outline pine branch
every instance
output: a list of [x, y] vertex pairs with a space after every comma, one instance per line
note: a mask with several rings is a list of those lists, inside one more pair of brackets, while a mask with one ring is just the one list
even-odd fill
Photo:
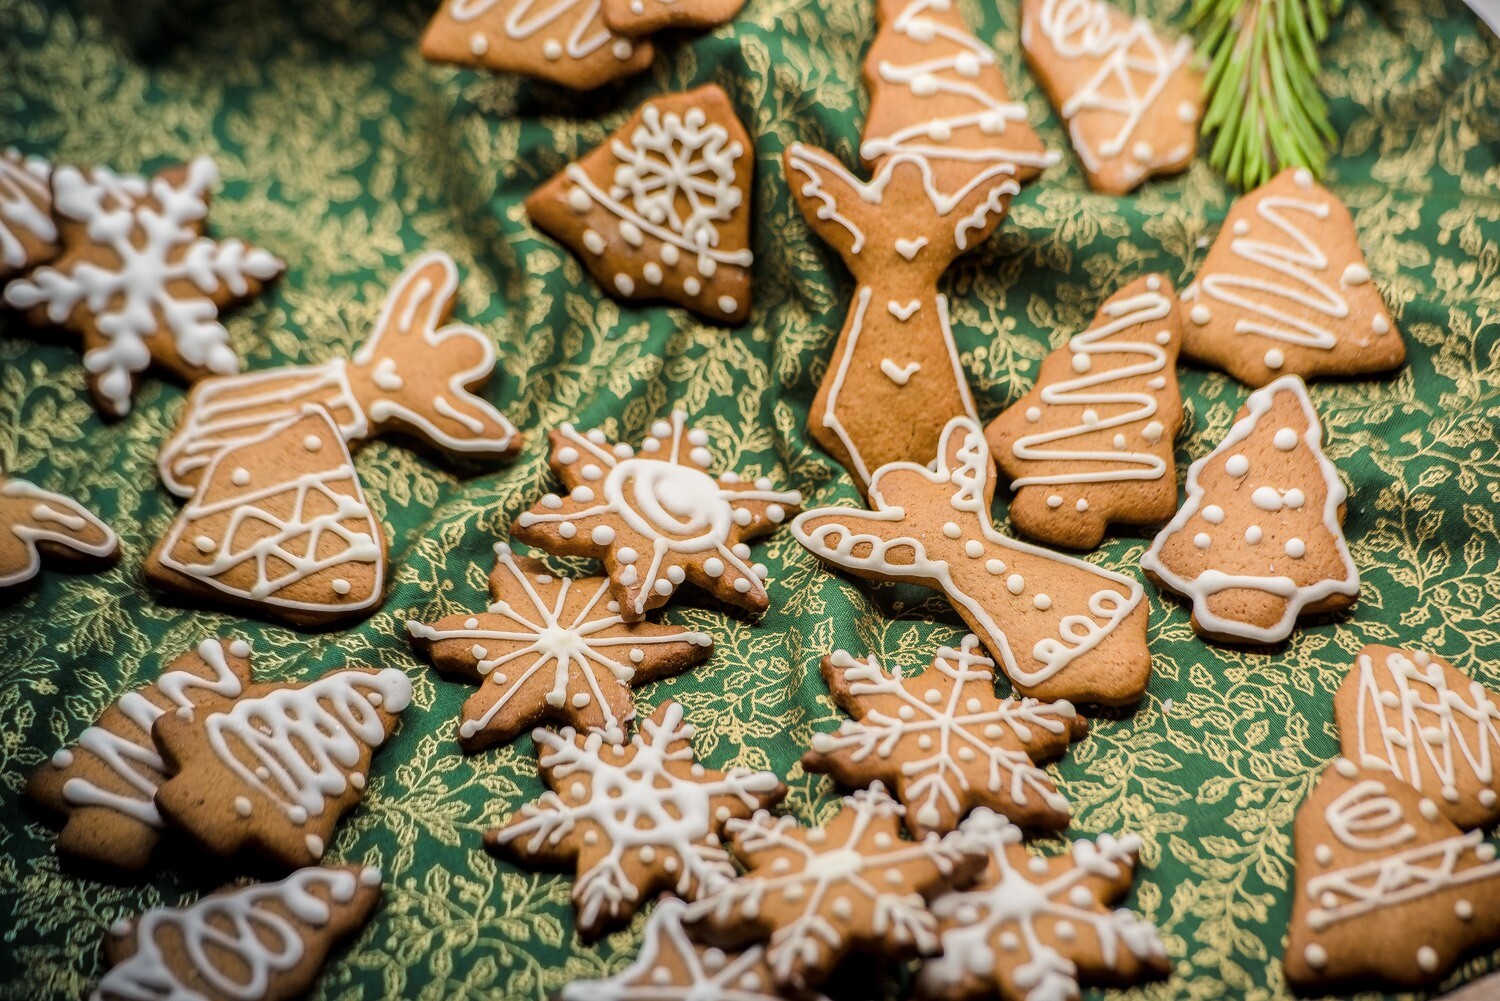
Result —
[[1209, 64], [1206, 82], [1208, 105], [1201, 127], [1205, 136], [1215, 133], [1209, 161], [1234, 184], [1244, 189], [1256, 187], [1287, 166], [1303, 166], [1318, 176], [1326, 166], [1329, 146], [1336, 138], [1316, 79], [1320, 68], [1319, 45], [1327, 35], [1331, 19], [1341, 12], [1344, 0], [1195, 0], [1189, 19], [1200, 31], [1199, 53]]

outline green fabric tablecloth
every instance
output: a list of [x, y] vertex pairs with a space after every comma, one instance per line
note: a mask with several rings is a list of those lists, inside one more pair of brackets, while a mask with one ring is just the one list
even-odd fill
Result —
[[[148, 378], [128, 419], [105, 425], [91, 408], [76, 346], [0, 318], [0, 461], [15, 474], [83, 499], [122, 535], [121, 564], [97, 577], [48, 573], [36, 591], [0, 608], [0, 998], [82, 997], [102, 970], [97, 945], [112, 920], [153, 904], [184, 902], [233, 872], [220, 866], [108, 883], [60, 867], [46, 821], [20, 800], [25, 777], [121, 692], [153, 679], [163, 663], [210, 635], [252, 638], [261, 678], [308, 678], [345, 663], [405, 669], [417, 689], [398, 736], [377, 756], [366, 800], [342, 825], [328, 857], [379, 863], [388, 880], [376, 919], [326, 970], [317, 997], [540, 998], [570, 979], [616, 970], [635, 954], [641, 921], [589, 948], [574, 939], [567, 877], [499, 864], [480, 847], [481, 832], [540, 791], [530, 738], [469, 758], [455, 747], [455, 711], [472, 689], [437, 677], [408, 647], [403, 622], [482, 607], [493, 542], [550, 485], [542, 441], [564, 419], [636, 442], [653, 419], [680, 405], [713, 435], [716, 460], [803, 490], [816, 502], [854, 502], [852, 482], [805, 434], [808, 409], [851, 295], [850, 277], [789, 204], [778, 156], [795, 139], [824, 145], [852, 163], [866, 103], [858, 67], [873, 30], [871, 0], [752, 0], [735, 23], [705, 36], [671, 36], [649, 72], [594, 96], [424, 64], [414, 44], [434, 4], [423, 0], [0, 0], [0, 142], [61, 161], [146, 171], [204, 151], [215, 156], [225, 178], [210, 220], [284, 257], [290, 270], [273, 292], [227, 321], [247, 369], [341, 356], [362, 339], [401, 264], [425, 247], [449, 251], [464, 272], [458, 315], [494, 337], [501, 361], [488, 393], [531, 437], [516, 464], [462, 475], [397, 443], [375, 442], [358, 452], [357, 468], [390, 534], [395, 580], [380, 612], [346, 630], [313, 635], [160, 601], [143, 586], [141, 563], [178, 508], [158, 481], [153, 461], [182, 407], [183, 387]], [[1323, 81], [1341, 138], [1326, 181], [1354, 211], [1371, 267], [1410, 343], [1410, 364], [1392, 378], [1313, 386], [1333, 457], [1352, 489], [1346, 530], [1365, 585], [1352, 615], [1298, 632], [1284, 651], [1256, 654], [1199, 642], [1181, 605], [1148, 586], [1155, 677], [1137, 710], [1104, 716], [1054, 770], [1076, 813], [1071, 835], [1133, 831], [1145, 840], [1142, 875], [1128, 903], [1160, 927], [1175, 966], [1172, 979], [1117, 996], [1157, 998], [1281, 997], [1294, 811], [1336, 748], [1330, 699], [1363, 643], [1421, 645], [1500, 688], [1500, 92], [1500, 43], [1456, 2], [1354, 0], [1328, 43]], [[599, 142], [644, 98], [710, 81], [724, 86], [756, 141], [755, 315], [739, 330], [703, 324], [679, 309], [619, 307], [558, 246], [531, 227], [520, 203], [539, 182]], [[1061, 163], [1019, 195], [1002, 230], [946, 276], [957, 342], [986, 420], [1029, 388], [1045, 352], [1082, 328], [1113, 289], [1151, 269], [1189, 281], [1233, 196], [1206, 163], [1121, 199], [1088, 192], [1061, 128], [1016, 51], [1017, 2], [960, 0]], [[706, 762], [775, 769], [792, 788], [785, 809], [810, 822], [833, 812], [835, 788], [796, 764], [811, 735], [838, 720], [815, 666], [836, 645], [912, 668], [963, 631], [945, 602], [915, 588], [868, 586], [828, 573], [783, 530], [756, 552], [770, 566], [772, 610], [758, 624], [686, 594], [665, 619], [713, 633], [718, 650], [699, 670], [643, 689], [645, 707], [671, 695], [684, 703]], [[1220, 374], [1184, 370], [1189, 420], [1177, 450], [1182, 468], [1222, 438], [1246, 391]], [[1132, 573], [1146, 539], [1113, 538], [1094, 558]], [[1184, 2], [1139, 3], [1162, 24], [1182, 26]], [[1499, 951], [1468, 962], [1449, 986], [1497, 966]], [[901, 990], [873, 980], [843, 989], [846, 997]]]

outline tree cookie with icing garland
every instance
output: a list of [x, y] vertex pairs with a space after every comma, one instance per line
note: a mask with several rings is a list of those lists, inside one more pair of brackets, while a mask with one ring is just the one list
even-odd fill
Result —
[[27, 481], [0, 474], [0, 597], [32, 584], [44, 563], [69, 569], [94, 570], [112, 565], [118, 558], [119, 538], [107, 525], [72, 498], [42, 489]]
[[671, 626], [624, 620], [607, 578], [558, 579], [536, 560], [515, 556], [507, 544], [499, 542], [489, 587], [494, 601], [485, 612], [455, 614], [430, 624], [408, 621], [408, 631], [440, 671], [480, 683], [482, 689], [464, 705], [458, 732], [461, 746], [471, 752], [511, 740], [542, 721], [555, 721], [582, 731], [600, 731], [608, 742], [621, 743], [636, 713], [631, 687], [682, 672], [709, 657], [714, 642], [708, 634]]
[[110, 927], [103, 946], [110, 967], [91, 996], [94, 1001], [139, 1001], [144, 998], [167, 998], [200, 1001], [284, 1001], [304, 995], [312, 987], [335, 944], [352, 936], [368, 921], [380, 899], [382, 875], [376, 866], [304, 867], [281, 881], [226, 888], [180, 908], [156, 907], [132, 920], [122, 919]]
[[1045, 358], [1035, 387], [987, 426], [986, 436], [1001, 471], [1012, 478], [1011, 521], [1022, 534], [1051, 544], [1082, 549], [1097, 548], [1110, 524], [1159, 524], [1172, 517], [1177, 502], [1174, 441], [1183, 424], [1183, 407], [1175, 370], [1180, 341], [1175, 294], [1168, 280], [1153, 274], [1118, 290], [1100, 309], [1092, 325]]
[[1351, 215], [1341, 200], [1316, 182], [1307, 170], [1288, 169], [1236, 201], [1194, 282], [1181, 295], [1183, 350], [1186, 357], [1223, 370], [1249, 387], [1262, 387], [1283, 375], [1348, 377], [1387, 372], [1405, 363], [1406, 347], [1366, 264]]
[[386, 542], [383, 530], [368, 504], [342, 434], [329, 411], [308, 402], [291, 419], [269, 426], [259, 437], [222, 449], [207, 466], [191, 499], [145, 562], [146, 578], [161, 588], [194, 599], [245, 608], [261, 616], [305, 627], [318, 627], [369, 613], [382, 601], [386, 579]]
[[641, 106], [605, 143], [534, 191], [526, 200], [527, 213], [538, 227], [568, 247], [611, 295], [628, 302], [667, 300], [715, 321], [739, 325], [749, 316], [751, 305], [750, 201], [755, 149], [726, 93], [715, 84], [687, 92], [654, 99]]
[[802, 828], [793, 817], [773, 817], [764, 810], [729, 825], [734, 853], [746, 866], [745, 874], [687, 908], [686, 919], [694, 936], [729, 949], [764, 943], [773, 982], [782, 991], [797, 991], [821, 985], [842, 959], [856, 950], [894, 960], [935, 955], [939, 950], [937, 924], [927, 902], [940, 893], [965, 884], [983, 867], [982, 849], [960, 834], [929, 834], [917, 842], [901, 839], [902, 807], [877, 783], [844, 799], [839, 811], [826, 827]]
[[248, 850], [288, 868], [320, 861], [341, 817], [363, 799], [373, 753], [388, 739], [413, 696], [410, 681], [399, 669], [357, 669], [337, 670], [310, 682], [251, 684], [234, 696], [210, 692], [189, 711], [165, 714], [155, 721], [151, 735], [170, 776], [155, 792], [155, 804], [163, 817], [213, 854], [226, 857]]
[[1192, 600], [1192, 626], [1201, 634], [1215, 640], [1270, 645], [1286, 640], [1300, 617], [1342, 611], [1355, 603], [1360, 581], [1342, 530], [1347, 491], [1336, 469], [1322, 451], [1322, 428], [1303, 381], [1288, 375], [1251, 394], [1224, 442], [1188, 470], [1186, 502], [1142, 557], [1141, 566], [1153, 581]]
[[157, 463], [164, 483], [175, 495], [191, 498], [206, 468], [223, 449], [248, 443], [299, 414], [308, 403], [328, 410], [344, 440], [352, 446], [393, 430], [415, 436], [448, 457], [508, 460], [520, 452], [524, 438], [504, 414], [475, 394], [493, 375], [497, 352], [488, 337], [470, 326], [448, 323], [457, 297], [459, 275], [448, 254], [432, 250], [417, 257], [400, 275], [386, 299], [372, 332], [351, 358], [204, 379], [191, 389], [176, 432], [163, 448]]
[[1335, 695], [1334, 706], [1343, 755], [1366, 769], [1385, 769], [1432, 800], [1449, 819], [1464, 829], [1489, 828], [1500, 820], [1500, 697], [1444, 661], [1423, 651], [1409, 651], [1373, 644], [1360, 651], [1355, 666]]
[[980, 808], [959, 826], [959, 832], [986, 852], [987, 865], [972, 888], [939, 896], [930, 906], [938, 919], [942, 954], [923, 963], [915, 980], [916, 996], [924, 1001], [1000, 998], [1015, 1001], [1081, 998], [1081, 982], [1123, 986], [1168, 975], [1172, 966], [1155, 927], [1126, 910], [1108, 908], [1129, 893], [1142, 844], [1139, 837], [1100, 835], [1097, 839], [1073, 841], [1067, 854], [1044, 856], [1028, 853], [1021, 830], [990, 810]]
[[1124, 195], [1152, 176], [1184, 171], [1194, 158], [1204, 103], [1202, 74], [1193, 66], [1191, 41], [1164, 37], [1146, 19], [1130, 16], [1104, 0], [1023, 0], [1020, 33], [1022, 51], [1060, 117], [1067, 123], [1072, 144], [1092, 189], [1109, 194]]
[[990, 513], [994, 489], [994, 467], [981, 428], [966, 416], [950, 420], [931, 464], [898, 461], [877, 469], [868, 492], [873, 510], [825, 508], [805, 512], [792, 523], [795, 538], [824, 562], [866, 580], [915, 582], [942, 591], [1023, 696], [1081, 704], [1130, 705], [1139, 699], [1149, 679], [1151, 660], [1146, 641], [1147, 608], [1139, 582], [1085, 562], [1001, 535], [993, 526]]
[[551, 468], [567, 489], [567, 496], [549, 494], [514, 522], [513, 538], [556, 555], [590, 557], [602, 560], [623, 619], [638, 622], [651, 609], [665, 604], [685, 580], [720, 599], [759, 616], [770, 606], [764, 583], [769, 573], [763, 564], [751, 563], [748, 542], [768, 534], [797, 511], [802, 499], [799, 491], [777, 491], [769, 477], [746, 483], [731, 471], [715, 477], [708, 472], [713, 462], [707, 434], [700, 429], [688, 429], [686, 413], [679, 410], [653, 424], [639, 451], [624, 443], [611, 444], [599, 429], [584, 433], [567, 423], [551, 433]]
[[534, 730], [541, 774], [551, 791], [520, 809], [506, 824], [485, 834], [485, 845], [528, 865], [576, 866], [577, 877], [572, 894], [580, 937], [589, 940], [630, 918], [655, 893], [666, 889], [687, 900], [696, 899], [733, 879], [735, 870], [719, 841], [728, 824], [780, 801], [787, 790], [774, 774], [735, 767], [727, 771], [708, 770], [696, 762], [691, 742], [696, 728], [685, 722], [680, 704], [665, 701], [628, 744], [607, 744], [602, 733], [579, 734], [569, 726], [558, 733]]
[[53, 261], [8, 284], [3, 298], [11, 307], [25, 311], [33, 325], [62, 327], [82, 337], [85, 367], [97, 406], [106, 417], [121, 418], [130, 411], [136, 378], [154, 364], [188, 383], [212, 375], [238, 372], [240, 361], [219, 318], [221, 310], [254, 297], [285, 268], [277, 258], [236, 238], [220, 241], [205, 236], [210, 190], [220, 178], [214, 160], [202, 156], [148, 179], [95, 168], [87, 172], [64, 166], [52, 171], [52, 207], [58, 228], [59, 252]]
[[1463, 832], [1441, 813], [1438, 803], [1383, 769], [1364, 769], [1342, 757], [1327, 769], [1297, 814], [1294, 826], [1295, 874], [1293, 911], [1284, 963], [1287, 980], [1296, 990], [1321, 993], [1336, 987], [1372, 984], [1392, 990], [1437, 985], [1467, 950], [1500, 941], [1500, 859], [1481, 831]]
[[59, 236], [57, 226], [52, 214], [51, 166], [47, 161], [34, 157], [23, 157], [16, 149], [8, 148], [0, 152], [0, 284], [54, 258], [57, 252]]
[[1087, 723], [1068, 702], [1043, 703], [1033, 699], [995, 698], [993, 662], [979, 652], [979, 638], [969, 634], [958, 650], [940, 647], [931, 666], [913, 675], [887, 671], [872, 657], [861, 661], [840, 650], [822, 660], [821, 671], [837, 704], [854, 716], [835, 732], [817, 734], [802, 761], [805, 771], [831, 774], [844, 785], [862, 788], [877, 780], [891, 788], [905, 809], [906, 826], [915, 837], [952, 831], [972, 808], [986, 806], [1029, 828], [1063, 829], [1072, 815], [1068, 802], [1036, 763], [1059, 757], [1071, 743], [1087, 734]]
[[167, 775], [167, 768], [151, 738], [155, 721], [167, 713], [193, 713], [208, 697], [236, 698], [251, 680], [250, 647], [246, 640], [208, 640], [173, 661], [155, 682], [120, 696], [69, 746], [59, 750], [33, 774], [26, 788], [31, 800], [66, 818], [57, 840], [57, 852], [86, 863], [137, 871], [147, 864], [166, 824], [153, 801], [156, 792]]
[[427, 61], [519, 74], [577, 90], [589, 90], [645, 70], [655, 58], [650, 40], [635, 40], [612, 30], [604, 21], [601, 0], [445, 0], [421, 39], [421, 54]]

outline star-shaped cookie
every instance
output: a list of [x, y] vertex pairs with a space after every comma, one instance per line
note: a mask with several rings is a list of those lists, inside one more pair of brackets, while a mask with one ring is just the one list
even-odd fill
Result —
[[777, 491], [766, 477], [749, 484], [730, 471], [716, 478], [707, 472], [712, 462], [706, 431], [688, 428], [684, 411], [674, 411], [670, 420], [656, 421], [638, 451], [625, 444], [611, 444], [599, 429], [582, 433], [569, 423], [552, 432], [551, 468], [569, 491], [566, 497], [550, 494], [514, 523], [513, 538], [557, 555], [601, 558], [623, 617], [630, 622], [643, 618], [646, 612], [667, 602], [680, 584], [687, 580], [726, 602], [760, 615], [770, 606], [764, 585], [768, 570], [760, 563], [751, 564], [748, 541], [769, 533], [798, 510], [802, 495], [797, 491]]
[[222, 309], [258, 294], [285, 267], [275, 256], [234, 239], [219, 241], [204, 236], [210, 191], [220, 178], [214, 161], [202, 156], [147, 179], [96, 168], [87, 172], [61, 166], [52, 173], [53, 211], [59, 226], [60, 252], [53, 262], [8, 285], [4, 301], [25, 311], [33, 324], [59, 326], [82, 336], [85, 366], [97, 405], [106, 416], [120, 417], [130, 412], [135, 379], [153, 364], [187, 381], [239, 371], [239, 359], [219, 318]]
[[593, 939], [609, 926], [627, 921], [654, 892], [668, 889], [689, 901], [732, 880], [735, 871], [719, 840], [728, 822], [780, 801], [786, 790], [773, 773], [734, 768], [724, 772], [706, 769], [695, 761], [691, 740], [695, 728], [684, 722], [681, 705], [665, 701], [628, 744], [607, 744], [599, 731], [583, 736], [570, 727], [558, 732], [534, 730], [542, 777], [553, 790], [519, 810], [508, 823], [485, 834], [486, 845], [525, 863], [548, 865], [575, 864], [578, 876], [573, 892], [579, 935]]
[[114, 562], [118, 555], [119, 540], [115, 533], [99, 519], [71, 498], [39, 488], [29, 482], [0, 474], [0, 593], [30, 583], [40, 571], [44, 557], [51, 563], [85, 569], [106, 566]]
[[1068, 826], [1070, 805], [1035, 762], [1054, 758], [1087, 732], [1087, 723], [1068, 702], [1045, 703], [1033, 699], [997, 698], [994, 693], [994, 662], [981, 654], [977, 636], [966, 636], [960, 649], [940, 648], [930, 667], [910, 676], [884, 670], [873, 657], [861, 661], [840, 650], [822, 660], [822, 673], [836, 702], [854, 716], [835, 733], [818, 733], [802, 762], [805, 770], [832, 774], [842, 783], [859, 789], [875, 779], [890, 785], [906, 810], [906, 825], [914, 836], [951, 831], [971, 808], [985, 805], [1028, 827], [1059, 829]]
[[458, 741], [469, 752], [509, 741], [546, 719], [582, 730], [599, 730], [610, 743], [620, 743], [636, 714], [631, 687], [681, 672], [711, 654], [713, 638], [704, 633], [670, 626], [624, 621], [603, 577], [573, 579], [553, 577], [539, 561], [516, 557], [508, 545], [499, 543], [489, 587], [494, 601], [484, 613], [451, 615], [430, 625], [410, 620], [407, 629], [440, 671], [480, 682], [481, 688], [463, 707]]

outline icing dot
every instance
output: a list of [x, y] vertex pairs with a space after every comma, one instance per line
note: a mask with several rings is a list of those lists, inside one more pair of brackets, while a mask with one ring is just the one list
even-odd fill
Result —
[[471, 630], [477, 628], [479, 624], [478, 618], [470, 617], [464, 621], [464, 627]]
[[309, 835], [306, 839], [306, 846], [314, 858], [321, 858], [324, 850], [324, 843], [321, 838], [315, 835]]
[[580, 458], [580, 454], [577, 449], [570, 446], [559, 449], [556, 457], [558, 462], [564, 465], [570, 465], [577, 462]]
[[564, 539], [573, 539], [577, 534], [578, 529], [576, 524], [569, 522], [564, 522], [558, 525], [557, 530], [559, 536]]
[[1092, 366], [1092, 359], [1086, 354], [1078, 353], [1073, 356], [1072, 363], [1072, 367], [1076, 373], [1081, 373], [1088, 372]]
[[201, 552], [208, 553], [215, 551], [217, 547], [216, 542], [210, 537], [206, 535], [199, 535], [195, 540], [195, 545]]
[[1098, 423], [1099, 417], [1096, 411], [1091, 409], [1086, 409], [1082, 415], [1082, 422], [1088, 426], [1092, 426]]
[[250, 817], [253, 808], [249, 799], [243, 796], [235, 797], [234, 803], [237, 814], [241, 817]]
[[1435, 950], [1428, 946], [1423, 946], [1417, 952], [1416, 958], [1419, 968], [1424, 972], [1431, 973], [1437, 970], [1438, 966], [1438, 956]]
[[1247, 458], [1241, 454], [1237, 454], [1230, 456], [1226, 463], [1226, 471], [1229, 475], [1238, 477], [1246, 474], [1249, 470], [1249, 462]]
[[968, 557], [976, 559], [982, 556], [984, 552], [984, 547], [982, 543], [977, 540], [968, 540], [965, 545], [965, 552]]
[[1039, 422], [1041, 418], [1041, 412], [1039, 408], [1035, 407], [1029, 407], [1025, 415], [1027, 421], [1031, 423]]
[[1233, 224], [1232, 231], [1235, 236], [1246, 236], [1250, 231], [1250, 225], [1246, 220], [1240, 219]]
[[1281, 510], [1283, 506], [1282, 498], [1274, 488], [1262, 486], [1255, 489], [1252, 494], [1251, 501], [1257, 508], [1270, 512], [1275, 512]]
[[766, 509], [766, 517], [773, 523], [781, 523], [785, 518], [786, 514], [785, 510], [781, 505], [771, 504]]
[[1293, 488], [1286, 491], [1282, 497], [1282, 502], [1288, 509], [1297, 510], [1304, 506], [1305, 502], [1305, 496], [1302, 491], [1296, 488]]
[[1211, 537], [1206, 533], [1197, 533], [1194, 538], [1194, 543], [1195, 547], [1201, 550], [1206, 550], [1210, 548], [1211, 544]]
[[750, 580], [741, 577], [736, 579], [733, 586], [737, 592], [744, 593], [750, 591], [753, 585]]
[[943, 532], [945, 536], [951, 539], [957, 539], [962, 535], [962, 531], [959, 525], [955, 522], [949, 521], [943, 525]]
[[928, 97], [936, 93], [938, 87], [937, 80], [929, 73], [920, 73], [911, 78], [910, 89], [915, 96], [922, 97]]
[[1223, 523], [1225, 519], [1225, 514], [1221, 507], [1214, 505], [1209, 505], [1203, 509], [1202, 514], [1205, 521], [1215, 525]]
[[1037, 594], [1033, 600], [1034, 606], [1039, 610], [1046, 610], [1050, 608], [1052, 604], [1052, 599], [1047, 594]]
[[629, 296], [633, 294], [635, 289], [635, 283], [629, 276], [622, 273], [617, 273], [614, 277], [614, 283], [617, 289], [622, 295]]
[[342, 578], [337, 578], [330, 582], [331, 589], [338, 595], [345, 595], [349, 594], [351, 590], [351, 586], [350, 582]]
[[1298, 168], [1294, 174], [1294, 181], [1298, 187], [1304, 190], [1310, 189], [1313, 183], [1311, 172], [1304, 168]]
[[606, 243], [601, 234], [592, 229], [588, 229], [583, 233], [582, 238], [585, 248], [595, 255], [602, 255], [606, 249]]
[[1304, 957], [1309, 966], [1315, 969], [1321, 969], [1325, 967], [1328, 961], [1328, 956], [1325, 948], [1315, 943], [1307, 946], [1304, 952]]
[[232, 656], [243, 658], [248, 656], [250, 652], [250, 644], [244, 640], [234, 640], [229, 647], [229, 651]]
[[481, 32], [476, 32], [471, 35], [469, 47], [472, 54], [477, 57], [481, 57], [485, 55], [489, 48], [489, 43], [487, 37]]
[[235, 485], [242, 486], [248, 485], [251, 480], [251, 475], [247, 469], [241, 467], [234, 470], [231, 477], [232, 481]]
[[1075, 505], [1075, 509], [1080, 513], [1088, 510], [1089, 506], [1089, 502], [1084, 498], [1080, 498]]
[[710, 557], [703, 563], [703, 570], [708, 576], [716, 578], [722, 576], [725, 571], [725, 565], [718, 557]]
[[543, 46], [543, 55], [550, 61], [557, 61], [563, 56], [564, 52], [562, 44], [555, 39], [548, 39]]
[[606, 546], [613, 542], [615, 535], [614, 529], [607, 525], [598, 525], [591, 531], [591, 539], [597, 545]]
[[[673, 587], [670, 581], [664, 578], [658, 578], [654, 585], [654, 589], [657, 594], [664, 596], [669, 595], [673, 592]], [[743, 580], [736, 581], [736, 589], [739, 590], [738, 586]]]
[[1281, 350], [1272, 348], [1266, 352], [1264, 358], [1264, 363], [1268, 368], [1275, 369], [1280, 369], [1285, 363], [1285, 356]]
[[1285, 451], [1289, 451], [1296, 447], [1298, 435], [1292, 428], [1287, 427], [1283, 427], [1276, 432], [1273, 439], [1273, 443], [1278, 450]]
[[1127, 447], [1127, 440], [1123, 434], [1116, 433], [1113, 438], [1112, 443], [1113, 447], [1118, 451], [1124, 451]]
[[615, 42], [611, 50], [616, 59], [621, 61], [628, 60], [634, 54], [634, 48], [631, 42], [624, 39], [620, 39]]
[[986, 570], [991, 574], [997, 576], [1004, 573], [1006, 569], [1006, 565], [1001, 561], [997, 559], [990, 559], [985, 564]]
[[1368, 283], [1371, 279], [1371, 274], [1365, 266], [1357, 263], [1351, 263], [1345, 269], [1342, 276], [1342, 283], [1351, 286]]
[[318, 451], [322, 445], [322, 439], [315, 435], [309, 435], [304, 438], [303, 442], [304, 448], [308, 451]]
[[637, 552], [632, 547], [622, 547], [616, 551], [615, 558], [621, 564], [627, 565], [635, 563], [638, 558]]
[[569, 205], [576, 213], [586, 213], [592, 206], [592, 200], [589, 195], [583, 188], [575, 186], [569, 192], [567, 199]]
[[1378, 315], [1372, 319], [1372, 329], [1375, 334], [1382, 335], [1388, 332], [1390, 328], [1389, 322], [1384, 316]]
[[1471, 920], [1475, 912], [1472, 903], [1467, 900], [1460, 900], [1455, 902], [1454, 909], [1455, 916], [1464, 921]]
[[74, 758], [73, 752], [66, 748], [62, 748], [57, 751], [51, 759], [51, 763], [55, 768], [64, 769], [70, 767], [73, 762]]
[[693, 276], [688, 276], [683, 281], [683, 288], [686, 293], [691, 296], [697, 296], [701, 291], [702, 285], [699, 279]]
[[1323, 865], [1329, 865], [1333, 860], [1333, 853], [1331, 848], [1327, 845], [1319, 845], [1315, 848], [1314, 855], [1316, 860]]
[[571, 702], [575, 708], [582, 708], [588, 705], [590, 701], [590, 695], [585, 692], [580, 692], [573, 695]]
[[1419, 811], [1425, 820], [1431, 822], [1435, 822], [1440, 814], [1437, 806], [1431, 799], [1423, 798], [1419, 803]]
[[1338, 774], [1345, 778], [1353, 778], [1357, 776], [1358, 770], [1352, 761], [1346, 758], [1339, 758], [1335, 763], [1335, 768]]
[[726, 295], [720, 297], [717, 304], [721, 312], [728, 314], [733, 313], [738, 309], [738, 303], [733, 297]]
[[1299, 538], [1292, 538], [1287, 541], [1284, 547], [1285, 552], [1289, 557], [1296, 558], [1302, 558], [1306, 553], [1306, 546], [1303, 540]]
[[1190, 310], [1189, 314], [1191, 321], [1198, 325], [1206, 325], [1211, 319], [1212, 314], [1208, 307], [1200, 304], [1195, 306]]
[[623, 239], [633, 247], [639, 247], [643, 245], [645, 237], [640, 228], [633, 223], [628, 221], [620, 223], [618, 231]]
[[1165, 346], [1171, 342], [1171, 333], [1165, 329], [1157, 333], [1154, 338], [1157, 344]]
[[1142, 437], [1149, 443], [1154, 444], [1160, 441], [1164, 434], [1165, 428], [1160, 422], [1152, 421], [1147, 424], [1142, 430]]
[[1054, 494], [1048, 497], [1047, 502], [1048, 506], [1055, 509], [1061, 507], [1063, 499], [1059, 494]]
[[1194, 121], [1197, 117], [1197, 109], [1193, 102], [1184, 100], [1179, 103], [1177, 110], [1177, 114], [1180, 121], [1184, 123], [1189, 123]]
[[1139, 162], [1144, 163], [1152, 158], [1154, 151], [1149, 143], [1142, 141], [1133, 145], [1132, 152], [1133, 157]]
[[1251, 525], [1246, 529], [1245, 536], [1246, 542], [1253, 545], [1259, 543], [1263, 537], [1262, 529], [1256, 525]]
[[1024, 590], [1025, 582], [1023, 576], [1019, 574], [1011, 574], [1007, 580], [1007, 588], [1012, 594], [1019, 595]]

